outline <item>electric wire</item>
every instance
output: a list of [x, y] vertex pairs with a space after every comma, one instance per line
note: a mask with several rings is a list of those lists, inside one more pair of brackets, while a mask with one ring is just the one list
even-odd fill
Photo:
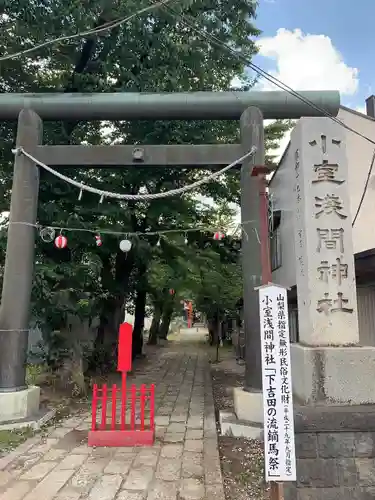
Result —
[[246, 64], [249, 68], [253, 69], [257, 74], [282, 90], [297, 98], [309, 106], [325, 116], [328, 117], [348, 130], [375, 145], [375, 141], [354, 129], [346, 124], [341, 120], [329, 113], [323, 108], [314, 103], [277, 78], [270, 74], [254, 63], [251, 60], [222, 41], [214, 35], [205, 32], [193, 22], [181, 13], [176, 12], [173, 8], [166, 4], [173, 0], [162, 0], [158, 2], [153, 2], [148, 6], [141, 9], [127, 17], [105, 23], [103, 26], [82, 32], [57, 38], [52, 40], [47, 41], [35, 46], [16, 53], [0, 56], [0, 62], [22, 56], [44, 47], [57, 43], [83, 37], [94, 34], [98, 34], [123, 24], [129, 20], [143, 13], [154, 9], [158, 7], [162, 8], [176, 18], [183, 24], [189, 27], [201, 37], [226, 50]]
[[[248, 58], [228, 45], [215, 36], [204, 31], [192, 21], [188, 20], [182, 13], [179, 13], [169, 6], [164, 6], [163, 9], [170, 14], [184, 25], [191, 28], [197, 34], [201, 37], [219, 47], [223, 48], [239, 59], [243, 62], [260, 76], [282, 90], [297, 98], [326, 117], [330, 119], [350, 132], [362, 138], [373, 145], [375, 145], [375, 141], [358, 131], [349, 126], [343, 121], [329, 113], [323, 108], [317, 105], [305, 97], [277, 78], [273, 76], [254, 63]], [[359, 205], [355, 216], [352, 223], [353, 228], [367, 192], [369, 182], [375, 161], [375, 150], [374, 148], [373, 156], [369, 167], [366, 181]]]
[[[282, 90], [297, 98], [323, 115], [329, 118], [347, 130], [375, 145], [375, 141], [358, 131], [349, 126], [344, 122], [331, 114], [305, 97], [277, 78], [270, 74], [254, 63], [248, 58], [234, 49], [214, 35], [205, 32], [191, 20], [181, 13], [176, 12], [173, 8], [166, 4], [172, 0], [163, 0], [158, 2], [154, 2], [150, 5], [137, 11], [129, 16], [108, 22], [97, 28], [47, 41], [25, 50], [15, 53], [0, 57], [0, 62], [3, 61], [23, 56], [41, 48], [54, 44], [94, 34], [98, 34], [121, 25], [140, 14], [154, 9], [160, 7], [177, 19], [184, 25], [190, 28], [201, 37], [222, 48], [229, 52], [243, 62], [260, 76]], [[355, 224], [367, 190], [375, 159], [375, 149], [374, 152], [361, 200], [355, 216], [353, 220], [353, 226]]]
[[329, 113], [323, 108], [314, 103], [304, 96], [299, 93], [283, 82], [270, 74], [254, 63], [248, 58], [228, 45], [217, 37], [204, 31], [191, 20], [181, 13], [179, 13], [169, 6], [163, 6], [162, 9], [169, 13], [183, 24], [189, 27], [201, 37], [226, 50], [239, 59], [252, 69], [260, 76], [282, 90], [297, 98], [309, 106], [325, 116], [331, 119], [353, 133], [361, 137], [374, 145], [375, 145], [375, 141], [347, 125], [341, 120]]
[[358, 217], [364, 201], [368, 188], [369, 183], [373, 169], [373, 168], [375, 161], [375, 150], [374, 150], [372, 158], [368, 172], [365, 184], [357, 210], [352, 222], [352, 226], [353, 228]]
[[92, 29], [74, 34], [60, 37], [47, 41], [21, 51], [3, 56], [0, 56], [0, 62], [21, 57], [42, 48], [59, 43], [96, 34], [99, 34], [119, 26], [136, 17], [146, 12], [153, 10], [158, 7], [166, 4], [173, 0], [163, 0], [156, 2], [152, 2], [152, 4], [145, 7], [128, 16], [104, 23], [104, 24], [97, 28]]
[[28, 49], [23, 50], [16, 53], [0, 56], [0, 62], [11, 59], [23, 56], [41, 48], [57, 43], [87, 36], [94, 34], [98, 34], [121, 25], [135, 17], [158, 7], [162, 8], [176, 18], [183, 24], [189, 27], [199, 35], [217, 46], [223, 48], [242, 61], [259, 75], [282, 90], [297, 98], [309, 106], [325, 116], [328, 117], [348, 130], [375, 145], [375, 141], [347, 125], [341, 120], [329, 113], [323, 108], [317, 105], [308, 99], [277, 78], [273, 76], [251, 61], [251, 60], [222, 41], [214, 35], [205, 32], [191, 20], [182, 14], [177, 12], [167, 4], [173, 0], [162, 0], [158, 2], [151, 0], [151, 4], [124, 18], [108, 22], [100, 27], [70, 35], [64, 36], [44, 42]]

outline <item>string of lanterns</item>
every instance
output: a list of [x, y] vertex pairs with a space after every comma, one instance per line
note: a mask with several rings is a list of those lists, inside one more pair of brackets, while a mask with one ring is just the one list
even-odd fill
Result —
[[[62, 249], [67, 248], [68, 244], [68, 238], [62, 234], [62, 229], [58, 236], [56, 236], [55, 228], [49, 227], [41, 228], [39, 233], [42, 240], [46, 243], [50, 243], [54, 240], [54, 244], [57, 249]], [[131, 250], [132, 244], [130, 240], [124, 239], [119, 243], [120, 250], [126, 253]], [[94, 240], [97, 247], [101, 247], [103, 243], [101, 235], [99, 233], [94, 235]]]
[[[63, 233], [64, 229], [60, 229], [60, 234], [56, 236], [56, 228], [52, 227], [42, 227], [39, 232], [41, 239], [46, 243], [50, 243], [53, 241], [56, 248], [59, 249], [63, 249], [68, 247], [68, 238]], [[100, 233], [96, 233], [90, 230], [69, 228], [68, 231], [82, 231], [94, 233], [94, 240], [97, 247], [101, 247], [104, 244]], [[188, 229], [159, 231], [159, 233], [142, 233], [145, 235], [161, 234], [171, 232], [179, 232], [204, 231], [208, 229], [204, 228], [196, 228], [198, 229], [188, 228]], [[129, 252], [132, 247], [132, 242], [128, 239], [121, 239], [119, 246], [120, 250], [125, 253]], [[213, 234], [213, 240], [220, 241], [226, 236], [222, 231], [215, 231]], [[122, 233], [106, 231], [106, 234], [110, 234], [117, 235]], [[156, 245], [159, 247], [161, 243], [160, 236]], [[188, 244], [187, 236], [185, 236], [185, 244]], [[139, 234], [138, 232], [133, 234]]]
[[[68, 241], [67, 237], [61, 234], [54, 238], [54, 244], [57, 249], [63, 249], [67, 247], [68, 245]], [[120, 241], [119, 246], [120, 250], [125, 253], [129, 252], [131, 250], [132, 244], [130, 240], [125, 239]], [[102, 240], [100, 235], [96, 234], [94, 237], [96, 246], [98, 247], [102, 246]]]

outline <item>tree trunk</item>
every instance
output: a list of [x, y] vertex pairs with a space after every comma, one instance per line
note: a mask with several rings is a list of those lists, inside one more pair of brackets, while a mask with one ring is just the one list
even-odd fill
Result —
[[94, 343], [94, 348], [89, 361], [89, 371], [94, 372], [106, 370], [111, 362], [115, 360], [117, 356], [116, 352], [119, 326], [124, 319], [124, 305], [126, 298], [128, 289], [128, 285], [134, 261], [132, 252], [126, 257], [121, 251], [116, 255], [115, 270], [115, 281], [113, 277], [113, 269], [110, 256], [103, 260], [103, 267], [101, 275], [103, 287], [109, 290], [113, 290], [114, 286], [114, 282], [121, 286], [123, 292], [117, 294], [117, 296], [112, 295], [108, 299], [104, 299], [100, 305], [100, 323]]
[[173, 313], [174, 308], [174, 304], [172, 302], [171, 304], [167, 304], [163, 312], [162, 317], [161, 324], [159, 332], [159, 338], [165, 340], [167, 339], [167, 336], [169, 332], [169, 329]]
[[216, 342], [216, 363], [220, 362], [219, 361], [219, 353], [220, 341], [222, 337], [222, 326], [223, 326], [221, 321], [218, 321], [218, 328]]
[[135, 314], [133, 334], [132, 349], [132, 355], [133, 359], [137, 356], [142, 355], [143, 341], [143, 336], [144, 322], [146, 307], [146, 301], [147, 295], [146, 291], [141, 290], [137, 292], [135, 303]]
[[217, 316], [214, 317], [209, 319], [208, 320], [208, 325], [209, 337], [210, 345], [216, 345], [218, 341], [219, 335], [219, 326]]
[[88, 371], [102, 373], [112, 369], [116, 360], [116, 353], [118, 334], [118, 328], [117, 323], [114, 319], [118, 314], [118, 301], [112, 297], [102, 303], [102, 313], [100, 316], [100, 323], [97, 330], [97, 334], [94, 341], [93, 350], [90, 356], [88, 364]]
[[159, 304], [155, 304], [154, 307], [154, 311], [151, 325], [149, 333], [149, 337], [148, 344], [151, 345], [156, 345], [157, 343], [157, 339], [159, 334], [161, 317], [162, 315], [162, 308]]

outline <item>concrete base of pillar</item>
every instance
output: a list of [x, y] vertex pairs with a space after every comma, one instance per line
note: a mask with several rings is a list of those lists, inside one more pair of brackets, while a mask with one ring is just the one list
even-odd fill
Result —
[[0, 424], [9, 424], [27, 419], [39, 413], [40, 399], [40, 388], [36, 386], [30, 386], [25, 390], [14, 392], [0, 392]]
[[375, 384], [370, 382], [374, 379], [375, 369], [375, 347], [308, 347], [298, 344], [291, 344], [291, 357], [293, 392], [296, 402], [306, 405], [315, 403], [322, 404], [345, 404], [358, 405], [375, 403]]
[[258, 391], [250, 392], [245, 391], [241, 388], [233, 388], [234, 408], [234, 413], [220, 412], [220, 417], [221, 433], [224, 435], [230, 435], [236, 437], [243, 437], [251, 439], [260, 439], [263, 432], [263, 400], [262, 393]]
[[0, 431], [13, 431], [19, 429], [29, 428], [35, 431], [40, 429], [56, 416], [57, 410], [53, 409], [44, 408], [37, 413], [29, 417], [24, 419], [8, 421], [0, 423]]
[[233, 391], [234, 403], [234, 410], [236, 415], [238, 419], [242, 421], [246, 421], [255, 423], [259, 425], [263, 425], [264, 418], [263, 415], [263, 399], [262, 392], [256, 391], [248, 392], [241, 388], [236, 387]]
[[249, 439], [262, 439], [263, 433], [263, 427], [252, 422], [244, 421], [239, 420], [234, 413], [224, 412], [220, 411], [219, 414], [220, 427], [222, 435], [237, 437], [241, 437]]

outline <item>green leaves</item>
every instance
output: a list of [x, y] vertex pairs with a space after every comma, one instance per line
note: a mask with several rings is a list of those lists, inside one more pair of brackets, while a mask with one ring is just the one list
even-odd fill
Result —
[[[253, 25], [256, 3], [252, 0], [185, 0], [173, 4], [174, 13], [165, 8], [157, 8], [99, 36], [45, 47], [22, 57], [0, 63], [0, 92], [106, 92], [121, 91], [160, 92], [210, 90], [229, 90], [234, 77], [248, 81], [243, 63], [224, 50], [214, 46], [181, 23], [181, 13], [247, 57], [256, 54], [255, 37], [260, 33]], [[68, 314], [80, 316], [101, 315], [111, 319], [114, 310], [133, 298], [134, 290], [146, 287], [151, 296], [167, 300], [169, 287], [177, 291], [176, 298], [190, 295], [202, 311], [209, 311], [218, 304], [225, 310], [232, 310], [242, 291], [238, 251], [228, 239], [223, 246], [212, 244], [212, 236], [188, 233], [189, 244], [185, 246], [183, 234], [161, 239], [161, 247], [156, 247], [157, 238], [146, 236], [134, 238], [132, 251], [125, 255], [119, 249], [120, 237], [102, 234], [103, 246], [95, 247], [94, 233], [66, 231], [68, 250], [58, 250], [37, 238], [35, 275], [33, 295], [33, 315], [50, 329], [65, 327]], [[85, 193], [79, 202], [77, 190], [45, 172], [41, 173], [38, 220], [43, 225], [123, 232], [146, 232], [204, 225], [226, 226], [233, 215], [228, 208], [228, 203], [239, 203], [239, 173], [233, 172], [185, 196], [135, 204], [104, 200], [101, 204], [98, 197]], [[113, 19], [128, 15], [147, 5], [146, 0], [140, 2], [120, 0], [115, 2], [44, 0], [6, 1], [0, 19], [0, 54], [14, 53], [51, 39], [94, 28], [101, 18]], [[44, 123], [44, 142], [48, 144], [193, 144], [234, 143], [239, 141], [239, 123], [220, 121], [154, 121], [137, 120], [132, 122]], [[145, 168], [139, 167], [110, 169], [68, 168], [64, 173], [85, 183], [111, 191], [134, 193], [141, 191], [162, 192], [189, 184], [208, 174], [202, 169], [185, 169], [171, 165], [165, 168]], [[12, 148], [15, 138], [15, 124], [0, 122], [0, 212], [9, 209], [12, 174]], [[267, 128], [267, 146], [274, 147], [288, 126], [277, 122]], [[219, 205], [218, 209], [202, 206], [201, 197], [210, 197]], [[139, 284], [138, 273], [145, 268], [147, 272]], [[7, 236], [0, 233], [0, 251]], [[93, 42], [87, 54], [87, 42]]]

